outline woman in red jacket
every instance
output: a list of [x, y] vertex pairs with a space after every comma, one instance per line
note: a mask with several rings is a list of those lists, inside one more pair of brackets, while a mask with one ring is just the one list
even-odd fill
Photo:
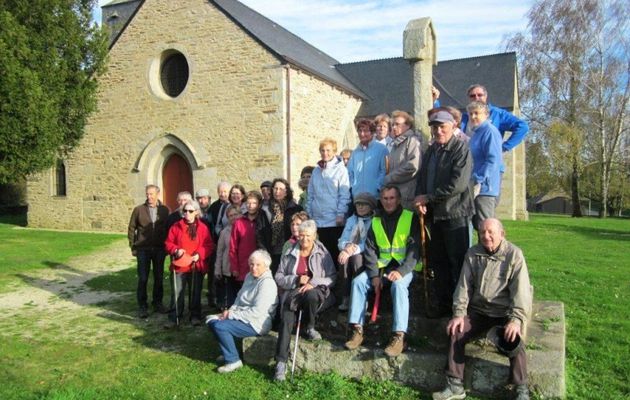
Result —
[[214, 245], [207, 227], [200, 219], [200, 207], [198, 201], [189, 200], [181, 207], [182, 218], [170, 228], [165, 244], [166, 250], [172, 257], [170, 268], [173, 272], [172, 283], [171, 310], [169, 314], [169, 323], [166, 327], [173, 327], [181, 321], [183, 315], [186, 286], [189, 286], [192, 293], [192, 298], [189, 305], [191, 323], [195, 326], [201, 325], [201, 296], [204, 275], [207, 271], [206, 259], [210, 257], [214, 249]]

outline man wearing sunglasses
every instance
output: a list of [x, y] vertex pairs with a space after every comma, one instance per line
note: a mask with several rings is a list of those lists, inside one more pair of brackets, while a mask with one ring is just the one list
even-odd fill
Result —
[[[482, 85], [478, 84], [473, 84], [468, 88], [467, 93], [470, 102], [474, 101], [478, 101], [488, 105], [490, 112], [488, 118], [491, 122], [499, 131], [504, 138], [506, 130], [511, 132], [510, 137], [502, 143], [502, 151], [507, 152], [511, 150], [522, 142], [529, 131], [529, 126], [524, 120], [520, 119], [509, 112], [505, 110], [488, 103], [487, 99], [488, 95], [486, 88]], [[468, 114], [464, 112], [461, 123], [461, 130], [469, 136], [472, 136], [472, 126], [468, 125], [469, 118]]]

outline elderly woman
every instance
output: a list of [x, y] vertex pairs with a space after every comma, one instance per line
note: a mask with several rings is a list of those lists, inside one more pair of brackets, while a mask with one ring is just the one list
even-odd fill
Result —
[[191, 324], [196, 325], [201, 325], [201, 296], [204, 275], [207, 271], [207, 265], [206, 261], [211, 255], [214, 249], [214, 245], [208, 228], [205, 223], [200, 221], [200, 206], [198, 202], [193, 200], [187, 200], [181, 208], [182, 218], [170, 227], [165, 244], [166, 251], [172, 256], [171, 270], [173, 274], [172, 282], [171, 311], [169, 315], [169, 322], [165, 327], [170, 328], [175, 326], [182, 319], [184, 308], [184, 299], [187, 286], [191, 286], [192, 297], [189, 306]]
[[270, 270], [271, 258], [268, 252], [261, 250], [256, 250], [249, 257], [248, 262], [250, 271], [247, 275], [242, 287], [238, 293], [235, 303], [228, 309], [219, 314], [210, 316], [207, 321], [209, 326], [219, 343], [222, 355], [219, 359], [223, 359], [225, 364], [217, 369], [219, 373], [228, 373], [240, 368], [242, 364], [233, 338], [239, 338], [263, 335], [270, 331], [272, 323], [272, 319], [277, 303], [277, 288]]
[[354, 277], [363, 266], [363, 253], [365, 249], [365, 243], [377, 203], [375, 197], [368, 192], [358, 193], [354, 198], [355, 212], [348, 220], [338, 243], [338, 247], [340, 251], [338, 259], [339, 264], [344, 267], [344, 274], [345, 282], [342, 302], [339, 306], [339, 311], [347, 311], [349, 307], [349, 299], [352, 281]]
[[321, 158], [313, 172], [309, 183], [307, 199], [307, 212], [317, 225], [319, 238], [335, 261], [338, 256], [337, 242], [342, 233], [346, 215], [350, 201], [350, 188], [348, 172], [340, 157], [336, 156], [337, 148], [337, 142], [330, 138], [325, 138], [320, 143], [319, 150]]
[[414, 209], [414, 202], [416, 183], [416, 176], [419, 170], [421, 163], [421, 145], [419, 137], [413, 131], [414, 122], [413, 117], [406, 112], [402, 111], [394, 111], [392, 114], [392, 139], [389, 157], [389, 169], [384, 181], [384, 185], [394, 185], [400, 190], [403, 207], [410, 210]]
[[308, 220], [299, 225], [299, 240], [287, 253], [283, 255], [279, 269], [275, 275], [276, 284], [284, 291], [281, 300], [281, 320], [275, 358], [277, 362], [274, 380], [285, 380], [286, 364], [288, 357], [291, 333], [298, 311], [302, 311], [303, 324], [306, 338], [312, 340], [321, 339], [321, 335], [315, 329], [315, 321], [317, 312], [334, 304], [334, 296], [331, 289], [336, 279], [336, 272], [332, 258], [324, 246], [317, 239], [317, 227], [314, 220]]
[[290, 237], [285, 242], [282, 249], [282, 256], [286, 253], [298, 242], [299, 236], [299, 226], [304, 222], [309, 219], [308, 214], [304, 211], [299, 211], [291, 216], [290, 229]]
[[225, 213], [228, 218], [228, 224], [221, 232], [217, 243], [217, 247], [214, 273], [216, 285], [217, 307], [223, 310], [227, 309], [234, 303], [238, 288], [235, 283], [235, 279], [232, 274], [229, 256], [229, 251], [232, 228], [235, 221], [241, 217], [240, 208], [235, 205], [229, 205]]
[[386, 146], [389, 150], [392, 139], [390, 135], [390, 117], [386, 114], [378, 114], [374, 119], [375, 130], [376, 134], [373, 140], [378, 142]]
[[502, 138], [500, 133], [489, 119], [489, 108], [484, 102], [474, 101], [467, 106], [469, 120], [468, 124], [471, 128], [472, 133], [469, 143], [470, 150], [473, 160], [473, 167], [472, 178], [474, 189], [475, 214], [473, 218], [473, 225], [476, 229], [482, 221], [495, 216], [495, 209], [498, 204], [498, 198], [500, 194], [502, 155]]
[[280, 263], [280, 259], [284, 243], [290, 236], [290, 225], [291, 217], [297, 212], [302, 211], [302, 207], [296, 204], [293, 198], [293, 191], [286, 179], [280, 178], [275, 178], [271, 184], [272, 194], [268, 207], [264, 208], [267, 213], [271, 227], [271, 246], [272, 266], [271, 264], [272, 273], [276, 272]]

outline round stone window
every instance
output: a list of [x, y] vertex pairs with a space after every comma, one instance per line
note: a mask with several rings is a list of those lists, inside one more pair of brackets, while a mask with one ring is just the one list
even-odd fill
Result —
[[185, 56], [182, 53], [172, 50], [163, 54], [160, 67], [160, 82], [165, 94], [171, 97], [176, 97], [180, 95], [186, 87], [189, 77], [189, 66]]

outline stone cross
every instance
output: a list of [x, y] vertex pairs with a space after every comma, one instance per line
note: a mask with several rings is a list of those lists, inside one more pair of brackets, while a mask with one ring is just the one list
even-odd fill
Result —
[[437, 64], [437, 45], [436, 34], [431, 19], [428, 17], [410, 20], [403, 33], [403, 57], [413, 65], [413, 83], [414, 105], [413, 114], [415, 121], [416, 132], [421, 132], [423, 139], [423, 149], [427, 147], [430, 137], [430, 130], [428, 126], [428, 122], [427, 111], [433, 107], [432, 94], [431, 95], [432, 83], [432, 72], [433, 66]]

